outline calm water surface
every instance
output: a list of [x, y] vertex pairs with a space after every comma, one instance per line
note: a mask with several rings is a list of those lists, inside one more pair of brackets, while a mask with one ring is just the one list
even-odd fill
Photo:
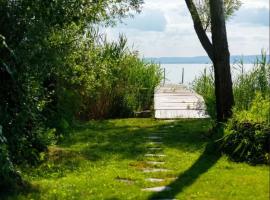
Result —
[[[188, 86], [194, 81], [196, 77], [199, 77], [202, 73], [203, 75], [205, 68], [208, 72], [213, 69], [211, 64], [161, 64], [161, 68], [165, 69], [166, 81], [166, 83], [178, 84], [182, 82], [182, 71], [184, 68], [184, 84]], [[232, 67], [232, 76], [234, 77], [241, 72], [240, 67], [236, 65], [231, 65]], [[245, 64], [244, 67], [244, 71], [249, 71], [253, 68], [253, 64]]]

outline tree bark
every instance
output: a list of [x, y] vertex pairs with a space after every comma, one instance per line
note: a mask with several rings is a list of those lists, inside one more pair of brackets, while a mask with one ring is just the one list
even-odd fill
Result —
[[215, 74], [215, 93], [216, 97], [217, 119], [219, 122], [226, 121], [232, 114], [232, 107], [234, 103], [231, 74], [230, 67], [230, 55], [229, 51], [228, 44], [226, 29], [224, 11], [224, 0], [210, 0], [211, 25], [212, 38], [213, 52], [213, 62]]

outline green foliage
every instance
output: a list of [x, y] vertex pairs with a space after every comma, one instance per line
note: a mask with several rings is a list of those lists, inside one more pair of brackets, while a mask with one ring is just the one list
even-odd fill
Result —
[[270, 100], [269, 96], [264, 98], [261, 93], [258, 93], [252, 102], [249, 110], [239, 111], [235, 110], [232, 119], [230, 119], [225, 130], [225, 136], [222, 142], [222, 150], [232, 158], [238, 161], [246, 161], [253, 164], [262, 163], [268, 163], [270, 160], [269, 148], [270, 134]]
[[[113, 25], [118, 19], [128, 16], [132, 10], [136, 12], [140, 11], [141, 0], [122, 0], [118, 1], [110, 0], [88, 2], [83, 0], [74, 1], [60, 0], [54, 1], [32, 0], [20, 0], [16, 1], [2, 0], [0, 6], [0, 119], [3, 129], [3, 136], [6, 140], [5, 144], [1, 145], [1, 159], [9, 156], [11, 164], [15, 164], [28, 162], [35, 165], [40, 158], [40, 152], [45, 151], [49, 143], [54, 143], [61, 134], [72, 125], [73, 120], [79, 115], [83, 106], [86, 111], [91, 105], [83, 105], [83, 98], [85, 94], [90, 94], [96, 86], [94, 84], [98, 74], [98, 69], [103, 70], [103, 57], [98, 58], [100, 51], [95, 49], [103, 48], [98, 42], [99, 35], [96, 35], [93, 27], [97, 27], [101, 24], [106, 25]], [[92, 74], [91, 67], [96, 67], [96, 74]], [[111, 56], [112, 61], [118, 61]], [[105, 69], [110, 67], [106, 65]]]
[[269, 147], [270, 131], [270, 127], [263, 124], [252, 122], [245, 122], [237, 121], [235, 118], [229, 121], [226, 134], [227, 134], [223, 139], [221, 147], [223, 152], [229, 155], [233, 160], [240, 161], [244, 161], [253, 164], [260, 164], [264, 163], [265, 164], [269, 163]]
[[192, 86], [195, 91], [199, 94], [203, 96], [206, 106], [208, 114], [213, 118], [211, 119], [216, 119], [216, 104], [214, 84], [214, 76], [213, 71], [207, 72], [207, 70], [205, 69], [203, 74], [195, 79]]
[[[236, 69], [240, 69], [240, 73], [234, 78], [233, 85], [235, 104], [233, 111], [233, 117], [227, 124], [226, 135], [222, 140], [222, 150], [231, 157], [236, 160], [242, 161], [246, 161], [253, 164], [269, 162], [269, 150], [267, 147], [269, 139], [270, 109], [270, 66], [267, 61], [266, 54], [263, 50], [261, 58], [258, 58], [253, 69], [249, 72], [244, 72], [244, 66], [242, 62], [238, 65]], [[204, 97], [207, 107], [209, 113], [212, 118], [215, 119], [216, 108], [215, 101], [215, 93], [213, 73], [205, 73], [193, 82], [193, 88]]]
[[247, 110], [243, 110], [239, 111], [235, 110], [234, 113], [235, 116], [238, 120], [243, 121], [249, 121], [257, 123], [261, 123], [270, 124], [270, 96], [266, 95], [264, 96], [261, 92], [257, 92], [255, 95], [254, 99], [252, 101], [249, 109]]
[[251, 103], [256, 95], [257, 92], [262, 92], [260, 93], [264, 96], [270, 95], [270, 65], [267, 61], [266, 53], [263, 50], [262, 53], [261, 58], [257, 58], [257, 60], [252, 71], [248, 72], [244, 72], [244, 66], [242, 62], [237, 66], [236, 65], [236, 69], [240, 69], [240, 75], [235, 78], [234, 83], [234, 88], [235, 106], [237, 110], [242, 110], [251, 108], [250, 107]]
[[7, 140], [3, 134], [2, 130], [2, 126], [0, 124], [0, 180], [1, 178], [0, 185], [0, 192], [11, 189], [11, 188], [16, 187], [16, 184], [22, 183], [18, 172], [16, 170], [12, 162], [11, 161], [9, 153], [7, 144]]
[[[210, 8], [210, 1], [208, 0], [193, 0], [194, 2], [204, 29], [208, 31], [212, 30], [211, 29], [211, 25]], [[224, 6], [225, 14], [225, 18], [228, 19], [233, 16], [236, 11], [240, 8], [242, 3], [241, 2], [240, 0], [224, 0]]]
[[[70, 73], [61, 73], [59, 81], [60, 88], [64, 89], [65, 93], [70, 93], [69, 97], [64, 97], [60, 90], [57, 91], [58, 101], [62, 111], [56, 113], [63, 113], [74, 110], [69, 116], [74, 116], [74, 114], [82, 119], [96, 119], [112, 117], [124, 117], [131, 116], [134, 111], [146, 109], [150, 109], [153, 103], [153, 95], [154, 89], [161, 80], [161, 75], [159, 67], [153, 64], [147, 64], [138, 58], [137, 54], [128, 49], [126, 45], [126, 40], [123, 36], [119, 36], [119, 41], [110, 43], [103, 39], [98, 45], [88, 38], [80, 43], [75, 54], [71, 54], [68, 59], [67, 68]], [[77, 111], [71, 108], [77, 108]]]
[[[267, 61], [266, 53], [263, 50], [262, 53], [261, 58], [257, 58], [257, 60], [252, 70], [248, 72], [244, 72], [244, 66], [243, 62], [235, 66], [236, 70], [239, 68], [240, 74], [235, 77], [233, 81], [233, 87], [235, 103], [234, 109], [238, 111], [246, 110], [250, 108], [251, 104], [255, 97], [257, 92], [261, 93], [263, 97], [270, 96], [270, 65]], [[212, 118], [215, 119], [216, 108], [215, 101], [214, 75], [213, 70], [207, 73], [205, 69], [205, 72], [199, 77], [195, 79], [192, 86], [194, 90], [204, 97], [207, 107], [209, 113]]]

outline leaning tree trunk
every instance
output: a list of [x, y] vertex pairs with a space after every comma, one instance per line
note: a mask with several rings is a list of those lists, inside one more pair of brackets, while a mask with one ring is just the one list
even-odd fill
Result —
[[213, 62], [215, 74], [215, 90], [216, 100], [217, 116], [217, 120], [221, 122], [227, 120], [231, 116], [232, 112], [232, 107], [234, 103], [232, 85], [232, 81], [230, 69], [230, 55], [228, 45], [226, 29], [224, 11], [224, 4], [223, 0], [210, 0], [211, 25], [212, 38], [213, 52]]
[[229, 53], [227, 37], [225, 21], [224, 4], [224, 0], [210, 0], [211, 25], [212, 37], [212, 44], [206, 33], [206, 31], [203, 27], [199, 14], [193, 0], [185, 0], [187, 6], [191, 15], [194, 24], [194, 28], [199, 39], [203, 47], [212, 61], [214, 66], [215, 78], [215, 91], [216, 99], [217, 117], [217, 121], [220, 122], [226, 121], [232, 114], [232, 107], [234, 103], [233, 93], [232, 88], [232, 82], [230, 68], [230, 53]]

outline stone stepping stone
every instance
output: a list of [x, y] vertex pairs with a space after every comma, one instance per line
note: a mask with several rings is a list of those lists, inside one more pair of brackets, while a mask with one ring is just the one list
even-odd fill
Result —
[[171, 190], [171, 188], [166, 186], [161, 186], [159, 187], [145, 188], [141, 190], [143, 191], [158, 192], [167, 191]]
[[145, 154], [145, 157], [165, 157], [167, 155], [161, 154]]
[[159, 136], [150, 136], [148, 137], [144, 137], [147, 139], [159, 140], [163, 138]]
[[151, 142], [148, 144], [155, 145], [160, 145], [164, 143], [162, 142]]
[[150, 147], [147, 149], [153, 151], [158, 150], [162, 150], [162, 148], [158, 147]]
[[148, 161], [145, 163], [155, 165], [160, 165], [165, 164], [165, 162], [157, 161]]
[[150, 169], [144, 169], [143, 172], [146, 173], [159, 172], [167, 172], [171, 170], [160, 168], [152, 168]]
[[149, 178], [145, 179], [146, 181], [153, 182], [163, 182], [164, 180], [165, 179], [157, 178]]

